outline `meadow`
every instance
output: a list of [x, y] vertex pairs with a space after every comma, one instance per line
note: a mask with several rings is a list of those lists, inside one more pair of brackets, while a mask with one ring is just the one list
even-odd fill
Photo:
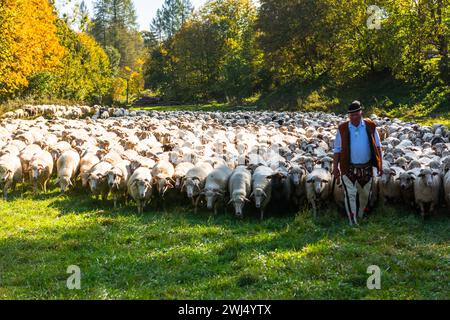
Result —
[[[150, 204], [144, 215], [138, 215], [133, 205], [114, 210], [111, 202], [105, 203], [95, 201], [79, 189], [63, 196], [55, 186], [48, 194], [34, 196], [28, 189], [19, 188], [8, 201], [0, 200], [0, 299], [448, 299], [450, 295], [450, 221], [447, 209], [424, 221], [415, 213], [406, 211], [402, 208], [380, 207], [354, 227], [350, 227], [343, 213], [332, 207], [324, 209], [316, 220], [306, 207], [295, 216], [273, 212], [262, 223], [256, 214], [248, 213], [242, 221], [235, 218], [230, 212], [212, 216], [204, 210], [195, 215], [189, 205], [175, 205], [162, 212]], [[81, 268], [81, 290], [69, 290], [66, 285], [68, 277], [67, 267], [75, 265]], [[366, 285], [368, 276], [367, 267], [377, 265], [381, 270], [381, 290], [369, 290]]]

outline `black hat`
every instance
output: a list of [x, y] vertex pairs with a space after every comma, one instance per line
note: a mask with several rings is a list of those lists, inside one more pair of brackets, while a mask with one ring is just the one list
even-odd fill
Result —
[[354, 101], [349, 107], [348, 112], [349, 114], [358, 112], [363, 110], [362, 105], [360, 101]]

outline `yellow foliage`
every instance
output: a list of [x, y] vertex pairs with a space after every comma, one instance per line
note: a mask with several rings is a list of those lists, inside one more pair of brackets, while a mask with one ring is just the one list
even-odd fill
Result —
[[0, 30], [2, 30], [2, 34], [0, 42], [0, 96], [11, 94], [28, 85], [27, 78], [32, 74], [53, 69], [59, 62], [64, 53], [64, 48], [60, 45], [56, 33], [57, 29], [55, 23], [56, 16], [48, 0], [2, 0], [0, 3]]
[[116, 79], [115, 77], [112, 86], [112, 99], [115, 101], [123, 101], [124, 99], [124, 93], [126, 92], [127, 84], [125, 79], [117, 77]]

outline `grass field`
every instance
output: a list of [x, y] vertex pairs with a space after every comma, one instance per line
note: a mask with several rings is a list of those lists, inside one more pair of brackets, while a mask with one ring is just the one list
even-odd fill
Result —
[[[34, 197], [30, 192], [16, 192], [10, 201], [0, 200], [0, 299], [278, 299], [450, 299], [450, 219], [444, 212], [423, 222], [417, 215], [398, 209], [380, 208], [357, 227], [349, 227], [346, 219], [333, 208], [326, 209], [316, 221], [304, 209], [296, 216], [272, 216], [261, 223], [254, 214], [239, 222], [230, 214], [222, 214], [211, 218], [207, 212], [194, 213], [182, 206], [170, 208], [168, 212], [157, 212], [150, 206], [144, 215], [137, 215], [133, 206], [114, 210], [111, 203], [105, 204], [99, 203], [78, 191], [64, 196], [55, 189], [48, 194]], [[66, 289], [67, 269], [69, 265], [78, 265], [82, 271], [81, 290]], [[376, 264], [381, 268], [381, 290], [367, 290], [367, 267]]]

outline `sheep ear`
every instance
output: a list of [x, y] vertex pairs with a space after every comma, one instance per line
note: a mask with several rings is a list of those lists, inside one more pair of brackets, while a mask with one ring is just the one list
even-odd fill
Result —
[[308, 179], [307, 181], [306, 179], [306, 183], [311, 183], [314, 181], [312, 179]]
[[439, 174], [439, 172], [435, 172], [437, 171], [433, 172], [433, 176], [438, 176]]

